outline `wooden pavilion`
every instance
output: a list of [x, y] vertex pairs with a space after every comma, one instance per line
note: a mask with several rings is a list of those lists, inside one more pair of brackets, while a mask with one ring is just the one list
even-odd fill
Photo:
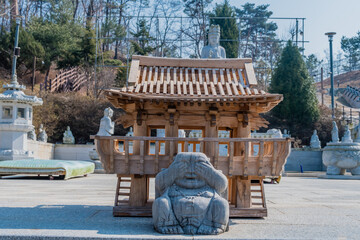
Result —
[[[263, 179], [267, 176], [279, 176], [290, 152], [290, 138], [251, 138], [251, 130], [257, 130], [261, 127], [267, 127], [268, 122], [259, 115], [269, 111], [284, 99], [281, 94], [270, 94], [256, 88], [257, 84], [251, 59], [182, 59], [133, 56], [128, 82], [130, 86], [120, 89], [110, 89], [105, 92], [107, 98], [115, 107], [122, 109], [127, 113], [118, 120], [126, 127], [133, 126], [135, 135], [130, 137], [116, 136], [94, 136], [97, 151], [107, 173], [117, 173], [118, 179], [113, 216], [151, 216], [151, 200], [149, 196], [149, 179], [171, 164], [175, 155], [181, 151], [201, 151], [207, 155], [216, 169], [222, 170], [229, 180], [229, 189], [230, 217], [267, 217], [267, 211], [263, 186]], [[129, 182], [125, 187], [123, 182]]]

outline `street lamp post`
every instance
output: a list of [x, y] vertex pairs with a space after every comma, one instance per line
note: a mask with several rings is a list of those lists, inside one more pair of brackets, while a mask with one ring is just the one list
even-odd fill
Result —
[[331, 97], [332, 115], [333, 120], [335, 117], [334, 100], [334, 87], [333, 70], [333, 53], [332, 48], [333, 36], [337, 33], [333, 32], [328, 32], [324, 34], [327, 35], [329, 40], [330, 54], [330, 70], [331, 88]]
[[17, 85], [18, 84], [17, 79], [16, 69], [17, 57], [21, 56], [20, 55], [20, 49], [18, 46], [19, 33], [19, 29], [21, 18], [17, 16], [16, 19], [16, 27], [15, 38], [14, 49], [13, 58], [12, 71], [11, 84], [13, 84]]

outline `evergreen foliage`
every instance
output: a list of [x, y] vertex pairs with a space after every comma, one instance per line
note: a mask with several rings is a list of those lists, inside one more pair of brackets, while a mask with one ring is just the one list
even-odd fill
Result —
[[347, 64], [343, 66], [344, 70], [347, 71], [352, 71], [356, 69], [359, 69], [360, 55], [360, 31], [359, 31], [356, 36], [348, 38], [344, 36], [341, 39], [341, 49], [344, 51], [347, 62]]
[[[127, 68], [123, 67], [119, 67], [117, 72], [116, 77], [114, 81], [115, 81], [115, 86], [118, 87], [124, 87], [126, 86], [127, 72]], [[130, 70], [130, 67], [129, 68]]]
[[249, 57], [256, 61], [266, 53], [271, 47], [274, 55], [277, 48], [276, 42], [272, 42], [276, 36], [277, 24], [268, 20], [274, 14], [268, 10], [269, 4], [256, 6], [254, 3], [246, 3], [240, 8], [236, 9], [237, 16], [241, 18], [241, 35], [242, 46], [241, 53], [242, 57]]
[[138, 25], [138, 31], [131, 34], [139, 40], [135, 41], [131, 41], [132, 49], [133, 47], [134, 54], [141, 55], [147, 55], [156, 49], [156, 48], [151, 46], [151, 41], [155, 40], [154, 39], [150, 34], [147, 24], [147, 22], [144, 18], [137, 23]]
[[[19, 32], [19, 45], [21, 49], [21, 57], [17, 59], [17, 70], [20, 77], [23, 73], [19, 70], [21, 65], [24, 65], [28, 70], [32, 69], [33, 65], [33, 56], [40, 58], [44, 56], [45, 52], [43, 47], [40, 42], [35, 39], [31, 33], [27, 32], [24, 28], [20, 27]], [[0, 66], [10, 69], [12, 64], [12, 57], [14, 45], [15, 29], [15, 25], [10, 32], [6, 32], [0, 35]]]
[[315, 88], [312, 78], [310, 77], [304, 61], [297, 47], [295, 46], [289, 41], [284, 49], [274, 72], [270, 86], [270, 92], [275, 93], [283, 94], [284, 99], [278, 106], [274, 108], [273, 112], [275, 116], [280, 117], [288, 121], [289, 125], [302, 124], [306, 126], [310, 125], [316, 121], [319, 117], [319, 111]]
[[[222, 19], [210, 18], [211, 24], [216, 24], [220, 26], [221, 31], [220, 35], [220, 39], [225, 40], [220, 42], [220, 45], [224, 47], [226, 51], [226, 58], [237, 58], [238, 56], [239, 45], [237, 41], [226, 41], [227, 40], [238, 39], [239, 35], [239, 31], [236, 22], [236, 18], [228, 19]], [[214, 11], [209, 17], [235, 17], [235, 10], [229, 4], [228, 0], [225, 0], [223, 4], [216, 4]]]
[[323, 60], [319, 60], [316, 56], [315, 54], [310, 54], [309, 56], [305, 57], [305, 62], [311, 78], [312, 77], [316, 76], [319, 73], [321, 64], [323, 63]]

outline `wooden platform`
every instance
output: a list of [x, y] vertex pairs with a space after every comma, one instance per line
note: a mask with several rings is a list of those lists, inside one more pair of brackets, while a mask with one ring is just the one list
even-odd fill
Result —
[[[267, 213], [266, 202], [264, 190], [263, 177], [253, 177], [240, 179], [236, 177], [228, 178], [229, 184], [228, 197], [230, 208], [230, 217], [234, 218], [239, 217], [266, 217]], [[146, 189], [145, 189], [147, 197], [146, 202], [143, 206], [131, 206], [130, 200], [131, 182], [132, 178], [131, 176], [117, 175], [118, 179], [116, 188], [115, 201], [113, 211], [113, 216], [117, 217], [126, 216], [131, 216], [135, 217], [142, 216], [152, 217], [152, 207], [153, 199], [149, 199], [150, 185], [149, 178], [155, 176], [146, 176]], [[237, 207], [240, 201], [241, 206]]]

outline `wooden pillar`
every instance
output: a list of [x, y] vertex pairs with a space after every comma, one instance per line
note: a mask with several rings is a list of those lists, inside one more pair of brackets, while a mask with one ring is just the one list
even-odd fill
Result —
[[236, 182], [236, 187], [237, 191], [236, 198], [236, 208], [250, 208], [251, 206], [251, 180], [247, 177], [241, 177], [239, 176], [235, 178]]
[[[131, 186], [129, 200], [129, 205], [132, 206], [143, 206], [146, 204], [147, 200], [147, 176], [145, 175], [131, 175]], [[134, 136], [147, 136], [147, 128], [146, 121], [142, 120], [140, 125], [135, 121], [133, 127], [134, 125]], [[133, 146], [133, 155], [140, 155], [140, 141], [134, 141]]]
[[[233, 202], [236, 198], [235, 206], [238, 208], [251, 208], [251, 189], [250, 191], [251, 184], [251, 180], [247, 177], [236, 176], [238, 177], [231, 178], [232, 184], [232, 198]], [[236, 134], [236, 138], [251, 138], [251, 129], [249, 124], [249, 120], [247, 114], [238, 114], [238, 124]], [[245, 156], [245, 142], [243, 143], [238, 143], [236, 148], [235, 155]]]
[[[206, 123], [205, 128], [205, 132], [204, 134], [206, 138], [217, 138], [218, 136], [217, 126], [211, 126], [210, 120], [207, 120]], [[215, 142], [206, 142], [205, 145], [205, 153], [210, 159], [213, 164], [214, 159], [215, 149]]]
[[[168, 111], [165, 115], [166, 122], [165, 125], [165, 137], [178, 137], [178, 124], [179, 114], [174, 107], [173, 109], [168, 110]], [[172, 146], [172, 149], [170, 149], [170, 142], [168, 141], [166, 141], [165, 146], [165, 153], [167, 156], [174, 155], [177, 153], [177, 142], [174, 142]]]

